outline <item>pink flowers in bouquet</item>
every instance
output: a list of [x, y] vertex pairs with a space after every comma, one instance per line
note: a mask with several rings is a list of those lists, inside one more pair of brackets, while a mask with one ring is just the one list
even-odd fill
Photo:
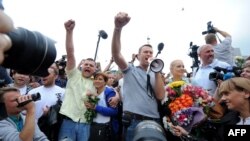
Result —
[[213, 106], [214, 105], [212, 96], [210, 96], [208, 92], [204, 89], [200, 87], [188, 84], [187, 84], [183, 81], [176, 81], [169, 84], [168, 85], [166, 89], [167, 95], [167, 101], [163, 104], [168, 108], [170, 109], [173, 122], [175, 122], [179, 125], [183, 127], [187, 130], [191, 130], [192, 126], [198, 123], [204, 119], [209, 111], [209, 108]]

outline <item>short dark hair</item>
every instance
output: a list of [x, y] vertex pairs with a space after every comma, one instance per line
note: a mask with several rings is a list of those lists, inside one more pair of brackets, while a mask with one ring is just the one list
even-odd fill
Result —
[[148, 47], [152, 48], [152, 45], [148, 44], [145, 44], [143, 45], [139, 48], [138, 53], [140, 53], [143, 47]]
[[206, 44], [212, 44], [215, 40], [216, 42], [216, 35], [214, 33], [210, 33], [205, 36], [205, 40]]
[[94, 75], [94, 79], [99, 76], [103, 76], [105, 82], [107, 83], [109, 78], [108, 78], [107, 74], [102, 72], [99, 72]]
[[19, 92], [19, 89], [18, 89], [14, 87], [2, 87], [4, 88], [0, 88], [0, 102], [4, 102], [4, 95], [8, 92], [14, 91], [15, 92]]
[[96, 63], [94, 59], [92, 58], [88, 58], [83, 60], [86, 60], [91, 61], [95, 63], [95, 67], [96, 65]]

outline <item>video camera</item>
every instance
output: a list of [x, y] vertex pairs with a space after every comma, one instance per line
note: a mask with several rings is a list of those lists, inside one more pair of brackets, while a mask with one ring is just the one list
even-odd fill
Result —
[[[16, 107], [21, 107], [27, 104], [32, 101], [35, 101], [33, 102], [40, 100], [41, 98], [41, 97], [40, 93], [33, 93], [35, 94], [31, 94], [31, 100], [23, 101], [25, 102], [18, 103], [18, 106]], [[0, 101], [0, 120], [2, 120], [6, 118], [7, 117], [8, 117], [7, 111], [6, 110], [5, 103], [2, 101]]]
[[61, 56], [63, 57], [55, 62], [59, 69], [59, 75], [64, 75], [65, 73], [65, 68], [67, 63], [66, 59], [67, 55], [63, 55]]
[[222, 68], [217, 66], [218, 67], [213, 68], [215, 69], [215, 71], [210, 73], [209, 76], [209, 80], [215, 81], [220, 80], [224, 80], [222, 81], [235, 77], [240, 77], [241, 72], [242, 72], [241, 68], [233, 66], [233, 67]]
[[214, 33], [215, 35], [216, 32], [213, 26], [211, 21], [210, 20], [207, 24], [207, 31], [203, 31], [202, 34], [203, 35], [210, 33]]
[[199, 47], [200, 46], [194, 45], [193, 46], [193, 42], [190, 42], [190, 51], [188, 55], [192, 58], [193, 58], [193, 65], [190, 67], [193, 68], [198, 67], [200, 63], [199, 58], [198, 60], [198, 55], [197, 51]]

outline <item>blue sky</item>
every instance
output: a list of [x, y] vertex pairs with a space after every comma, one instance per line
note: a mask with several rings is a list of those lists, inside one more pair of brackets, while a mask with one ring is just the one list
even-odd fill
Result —
[[123, 29], [122, 38], [122, 52], [128, 61], [131, 59], [132, 52], [136, 54], [140, 45], [147, 43], [147, 37], [150, 37], [150, 42], [154, 47], [155, 54], [157, 51], [157, 45], [162, 41], [165, 45], [163, 51], [158, 57], [164, 60], [165, 64], [165, 71], [167, 72], [171, 61], [175, 59], [183, 59], [188, 70], [192, 64], [192, 59], [187, 55], [189, 51], [189, 44], [191, 41], [195, 44], [200, 45], [204, 44], [204, 36], [200, 33], [206, 29], [206, 23], [211, 20], [214, 26], [231, 34], [233, 39], [233, 47], [237, 47], [241, 49], [242, 55], [250, 56], [250, 27], [249, 29], [250, 21], [249, 15], [250, 11], [250, 0], [158, 0], [71, 0], [3, 0], [5, 10], [14, 20], [15, 26], [19, 26], [34, 30], [39, 31], [57, 41], [57, 60], [65, 53], [65, 35], [64, 22], [69, 19], [76, 20], [76, 25], [74, 38], [77, 62], [83, 58], [94, 57], [98, 36], [99, 30], [105, 30], [109, 35], [106, 40], [100, 39], [97, 61], [101, 62], [103, 69], [111, 58], [111, 38], [114, 25], [114, 16], [120, 11], [127, 12], [131, 17], [130, 23]]

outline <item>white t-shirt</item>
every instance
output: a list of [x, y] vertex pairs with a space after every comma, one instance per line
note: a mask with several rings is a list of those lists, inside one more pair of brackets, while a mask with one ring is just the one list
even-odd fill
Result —
[[[93, 120], [94, 122], [99, 123], [108, 123], [110, 121], [110, 117], [109, 116], [105, 116], [99, 113], [97, 113], [97, 115]], [[104, 91], [102, 93], [98, 95], [99, 100], [98, 103], [99, 106], [107, 107], [105, 96]]]
[[21, 95], [23, 95], [27, 94], [28, 90], [28, 89], [27, 85], [25, 85], [21, 88], [15, 87], [14, 84], [15, 83], [13, 83], [8, 86], [13, 87], [14, 87], [19, 89]]
[[56, 85], [55, 85], [51, 87], [47, 87], [41, 86], [31, 90], [28, 94], [32, 94], [37, 93], [39, 92], [41, 96], [41, 100], [36, 101], [35, 104], [36, 108], [36, 112], [35, 117], [37, 121], [43, 114], [43, 108], [47, 107], [46, 106], [50, 107], [56, 104], [57, 100], [58, 100], [58, 96], [57, 95], [59, 94], [61, 98], [61, 100], [63, 100], [65, 91], [64, 89]]

